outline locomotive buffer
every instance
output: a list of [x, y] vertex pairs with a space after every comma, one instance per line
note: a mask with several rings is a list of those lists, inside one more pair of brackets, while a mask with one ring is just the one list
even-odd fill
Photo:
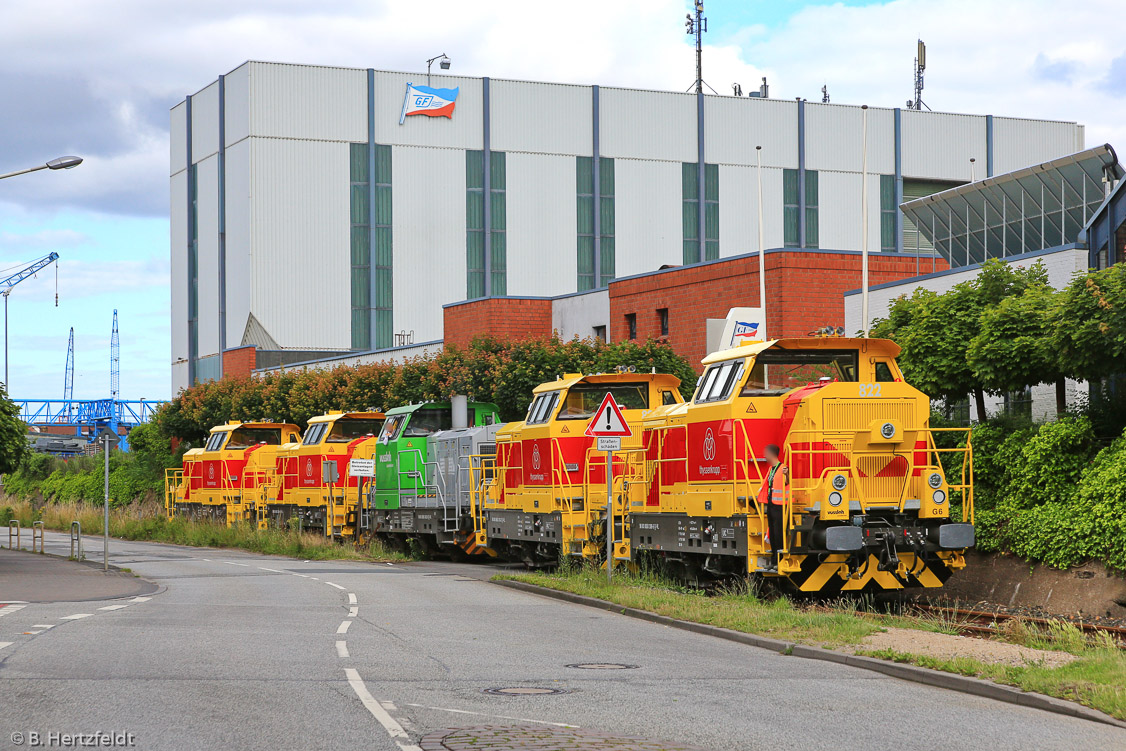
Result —
[[612, 582], [614, 534], [613, 507], [613, 452], [620, 450], [622, 437], [630, 438], [634, 434], [625, 419], [619, 406], [611, 393], [607, 392], [606, 396], [587, 427], [585, 435], [596, 439], [597, 450], [606, 452], [607, 497], [606, 520], [606, 561], [608, 582]]

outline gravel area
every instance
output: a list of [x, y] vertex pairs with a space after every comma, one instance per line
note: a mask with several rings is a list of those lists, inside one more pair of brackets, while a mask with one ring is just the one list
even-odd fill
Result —
[[924, 655], [940, 659], [949, 659], [965, 657], [988, 663], [1019, 666], [1038, 664], [1048, 667], [1059, 667], [1077, 659], [1074, 655], [1064, 652], [1035, 649], [999, 641], [892, 627], [887, 627], [882, 631], [867, 636], [859, 646], [855, 647], [851, 651], [888, 649], [900, 652]]

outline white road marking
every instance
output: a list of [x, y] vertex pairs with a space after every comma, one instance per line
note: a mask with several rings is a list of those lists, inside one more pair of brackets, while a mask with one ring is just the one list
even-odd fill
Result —
[[60, 620], [76, 620], [92, 616], [94, 614], [84, 613], [80, 613], [62, 617]]
[[37, 635], [43, 632], [41, 631], [43, 630], [34, 630], [32, 631], [28, 631], [22, 632], [22, 635]]
[[336, 588], [340, 590], [344, 590], [345, 588], [341, 586], [331, 582], [323, 582], [330, 586]]
[[337, 630], [336, 634], [346, 634], [348, 631], [352, 622], [353, 621], [348, 620], [344, 620], [340, 625]]
[[201, 558], [200, 558], [196, 560], [211, 562], [211, 559]]
[[131, 602], [139, 602], [137, 603], [150, 601], [153, 598], [149, 597], [136, 597], [132, 598]]
[[15, 612], [22, 609], [26, 607], [26, 605], [20, 605], [10, 604], [0, 608], [0, 616], [6, 615], [12, 612]]
[[315, 581], [320, 581], [320, 579], [316, 577], [311, 577], [311, 576], [307, 578], [309, 578]]
[[114, 605], [106, 606], [98, 608], [98, 610], [105, 611], [112, 611], [122, 609], [128, 607], [128, 604], [116, 604]]
[[408, 703], [407, 706], [423, 708], [439, 711], [462, 714], [484, 716], [523, 722], [549, 725], [567, 728], [578, 728], [581, 726], [563, 723], [557, 723], [524, 718], [507, 716], [449, 708], [436, 707], [418, 704]]
[[278, 573], [285, 573], [285, 572], [278, 570], [270, 568], [264, 567], [257, 567], [261, 570], [273, 572]]
[[293, 575], [303, 578], [311, 578], [306, 575], [298, 574], [294, 573]]
[[351, 657], [348, 651], [346, 641], [336, 641], [335, 644], [338, 657], [345, 658]]
[[348, 616], [352, 618], [357, 617], [358, 613], [358, 607], [353, 607], [349, 608]]
[[362, 703], [384, 728], [392, 739], [402, 751], [421, 751], [419, 746], [411, 742], [410, 737], [400, 724], [382, 707], [367, 690], [357, 671], [350, 668], [345, 670], [347, 680]]
[[12, 642], [0, 642], [0, 649], [6, 648], [7, 647], [14, 643]]
[[352, 593], [348, 593], [349, 603], [350, 605], [354, 605], [357, 604], [356, 594]]
[[54, 624], [33, 624], [33, 628], [46, 629], [54, 628]]
[[246, 567], [249, 567], [249, 564], [241, 563], [230, 561], [222, 561], [230, 565], [234, 565]]

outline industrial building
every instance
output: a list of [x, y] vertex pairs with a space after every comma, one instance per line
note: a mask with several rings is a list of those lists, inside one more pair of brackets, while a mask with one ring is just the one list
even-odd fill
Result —
[[[746, 292], [746, 304], [758, 304], [756, 279], [731, 275], [756, 273], [760, 226], [768, 263], [767, 298], [789, 296], [791, 309], [767, 305], [774, 330], [794, 333], [813, 321], [809, 315], [797, 322], [803, 285], [831, 277], [836, 303], [821, 313], [823, 324], [844, 324], [843, 292], [858, 286], [866, 157], [868, 246], [885, 282], [960, 265], [964, 259], [934, 245], [898, 207], [905, 201], [1075, 153], [1085, 147], [1082, 124], [783, 100], [434, 75], [428, 90], [453, 103], [420, 115], [406, 113], [424, 102], [407, 89], [424, 85], [426, 74], [248, 62], [177, 104], [171, 111], [172, 386], [175, 393], [196, 381], [222, 377], [224, 353], [255, 369], [303, 362], [328, 363], [386, 359], [440, 347], [445, 340], [489, 329], [502, 312], [534, 307], [560, 334], [620, 339], [661, 333], [678, 324], [644, 297], [647, 290], [679, 285], [697, 264]], [[702, 320], [681, 321], [681, 337], [703, 332]]]

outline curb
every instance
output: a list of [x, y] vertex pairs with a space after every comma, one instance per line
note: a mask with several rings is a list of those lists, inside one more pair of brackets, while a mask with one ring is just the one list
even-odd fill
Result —
[[512, 580], [489, 580], [493, 584], [520, 591], [599, 609], [671, 627], [798, 657], [842, 664], [883, 674], [891, 677], [1087, 720], [1126, 729], [1126, 723], [1096, 710], [1074, 703], [975, 678], [910, 665], [804, 645], [677, 619], [642, 610], [626, 607], [607, 601]]

